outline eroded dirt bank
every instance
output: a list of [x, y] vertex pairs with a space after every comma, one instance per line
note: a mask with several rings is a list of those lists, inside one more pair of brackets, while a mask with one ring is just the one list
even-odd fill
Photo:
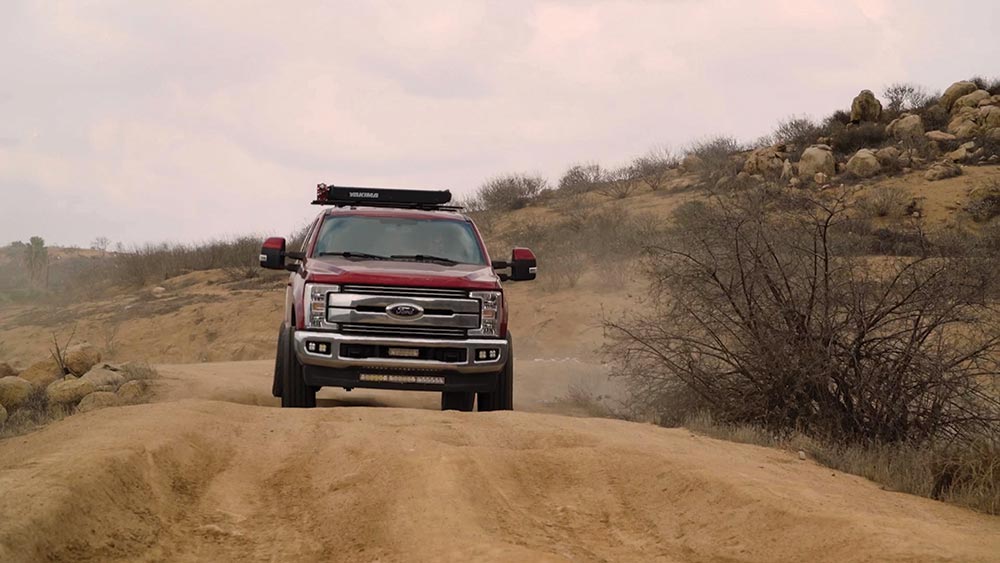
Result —
[[[526, 413], [444, 413], [418, 408], [435, 404], [430, 395], [328, 394], [322, 405], [341, 407], [296, 411], [275, 409], [260, 383], [267, 380], [266, 362], [166, 366], [160, 403], [102, 410], [72, 417], [31, 435], [0, 441], [0, 560], [277, 561], [281, 560], [698, 561], [772, 561], [795, 560], [864, 561], [922, 560], [995, 561], [1000, 549], [1000, 519], [915, 497], [886, 491], [860, 478], [838, 473], [779, 451], [712, 440], [684, 431], [606, 420]], [[531, 403], [531, 373], [527, 368], [522, 402]]]

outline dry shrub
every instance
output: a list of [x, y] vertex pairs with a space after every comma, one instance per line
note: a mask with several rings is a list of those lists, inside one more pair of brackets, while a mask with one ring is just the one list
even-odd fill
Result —
[[624, 199], [629, 197], [638, 189], [637, 172], [632, 167], [623, 167], [606, 172], [603, 180], [602, 187], [599, 191], [603, 196], [613, 199]]
[[662, 186], [673, 170], [679, 166], [679, 159], [668, 147], [658, 147], [633, 160], [630, 166], [632, 177], [636, 180], [644, 184], [652, 191], [658, 191]]
[[899, 217], [904, 213], [911, 199], [905, 190], [897, 186], [877, 186], [858, 200], [858, 206], [862, 212], [870, 216], [882, 218], [891, 217]]
[[597, 163], [576, 164], [568, 169], [560, 179], [558, 185], [558, 191], [563, 193], [574, 194], [579, 194], [595, 190], [602, 187], [605, 175], [605, 170]]
[[732, 176], [739, 172], [741, 166], [731, 157], [743, 149], [739, 142], [734, 138], [726, 136], [717, 136], [694, 142], [686, 149], [686, 154], [698, 157], [702, 161], [702, 166], [699, 172], [704, 182], [713, 182], [724, 176]]
[[823, 128], [806, 117], [797, 117], [793, 116], [780, 122], [770, 137], [770, 144], [786, 145], [789, 149], [789, 158], [793, 161], [798, 160], [805, 149], [816, 142], [818, 138], [824, 134]]
[[547, 189], [547, 183], [545, 179], [537, 175], [521, 174], [508, 174], [494, 177], [486, 181], [478, 190], [475, 197], [479, 199], [484, 209], [498, 211], [509, 211], [523, 208]]
[[842, 156], [851, 156], [858, 150], [864, 148], [879, 148], [888, 140], [884, 125], [877, 123], [863, 123], [858, 125], [847, 125], [836, 128], [831, 132], [832, 142], [832, 147], [835, 153]]
[[969, 201], [964, 207], [964, 211], [970, 215], [975, 222], [987, 222], [1000, 215], [1000, 180], [994, 179], [975, 191]]
[[794, 431], [842, 444], [924, 443], [934, 440], [966, 441], [998, 430], [1000, 402], [984, 383], [997, 375], [1000, 355], [1000, 322], [989, 296], [998, 280], [980, 254], [945, 254], [881, 259], [877, 265], [862, 257], [839, 252], [837, 224], [850, 218], [853, 193], [838, 189], [819, 193], [754, 190], [730, 196], [714, 197], [709, 204], [682, 206], [662, 239], [649, 245], [648, 270], [652, 287], [646, 306], [621, 318], [605, 320], [609, 343], [607, 351], [631, 390], [633, 399], [654, 410], [680, 388], [695, 392], [715, 419], [727, 424], [755, 424], [777, 433]]
[[886, 87], [883, 91], [883, 96], [887, 101], [885, 110], [893, 114], [898, 114], [902, 112], [915, 109], [924, 106], [930, 98], [925, 89], [921, 86], [910, 83], [895, 83]]

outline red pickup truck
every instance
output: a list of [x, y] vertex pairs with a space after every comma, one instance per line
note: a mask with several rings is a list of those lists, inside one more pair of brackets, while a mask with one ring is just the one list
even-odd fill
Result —
[[329, 206], [311, 223], [300, 251], [287, 251], [285, 238], [268, 238], [259, 254], [262, 268], [290, 270], [284, 319], [279, 330], [272, 392], [284, 407], [314, 408], [317, 391], [322, 387], [395, 389], [440, 392], [442, 409], [472, 411], [512, 410], [513, 404], [513, 346], [508, 324], [508, 308], [501, 281], [528, 281], [536, 278], [536, 258], [527, 248], [514, 248], [510, 261], [491, 261], [479, 232], [472, 220], [450, 204], [451, 192], [326, 186], [320, 183], [314, 204]]

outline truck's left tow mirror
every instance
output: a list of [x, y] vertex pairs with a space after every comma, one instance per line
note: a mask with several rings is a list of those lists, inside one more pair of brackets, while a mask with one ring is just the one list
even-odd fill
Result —
[[262, 268], [280, 270], [285, 269], [285, 259], [286, 239], [278, 237], [267, 238], [263, 244], [260, 255], [260, 264]]
[[537, 265], [536, 258], [532, 251], [527, 248], [518, 247], [513, 249], [510, 264], [511, 272], [510, 279], [514, 281], [529, 281], [536, 279], [537, 269]]

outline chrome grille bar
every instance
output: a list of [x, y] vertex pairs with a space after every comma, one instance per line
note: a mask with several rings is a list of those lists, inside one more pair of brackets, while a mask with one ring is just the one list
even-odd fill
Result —
[[382, 336], [425, 337], [440, 338], [466, 338], [467, 333], [465, 329], [422, 326], [401, 326], [353, 323], [340, 323], [340, 331], [345, 334]]
[[358, 285], [343, 285], [341, 291], [347, 293], [387, 296], [418, 297], [468, 298], [468, 291], [457, 289], [425, 288], [401, 287], [393, 286]]

